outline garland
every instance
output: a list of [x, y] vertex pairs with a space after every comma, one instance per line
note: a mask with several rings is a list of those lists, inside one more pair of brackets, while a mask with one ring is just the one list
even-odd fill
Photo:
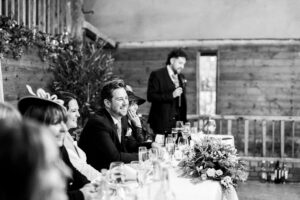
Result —
[[4, 16], [0, 16], [0, 59], [1, 59], [11, 54], [14, 59], [20, 59], [23, 54], [24, 50], [32, 46], [38, 47], [39, 51], [39, 55], [42, 61], [52, 58], [56, 58], [58, 53], [62, 50], [66, 49], [73, 50], [71, 43], [75, 42], [68, 37], [68, 33], [53, 35], [34, 29], [30, 29], [26, 27], [22, 24], [20, 25], [14, 20], [10, 17]]

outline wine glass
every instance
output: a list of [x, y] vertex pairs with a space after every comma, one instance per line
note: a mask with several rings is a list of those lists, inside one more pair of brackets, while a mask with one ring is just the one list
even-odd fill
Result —
[[140, 162], [144, 162], [144, 161], [148, 160], [148, 152], [146, 147], [145, 146], [141, 146], [140, 148], [139, 146], [138, 154], [139, 160]]
[[176, 121], [176, 126], [177, 130], [180, 130], [178, 131], [182, 130], [184, 124], [183, 121]]
[[178, 146], [179, 150], [184, 151], [184, 148], [185, 150], [188, 145], [188, 139], [183, 137], [179, 137], [178, 142]]
[[176, 143], [178, 136], [178, 129], [176, 128], [172, 128], [172, 133], [171, 131], [172, 134], [172, 138], [173, 136], [174, 143]]
[[122, 162], [117, 161], [115, 162], [111, 162], [109, 169], [110, 179], [110, 181], [117, 184], [121, 184], [125, 182], [124, 164], [123, 162]]
[[158, 159], [159, 155], [159, 149], [155, 147], [151, 147], [153, 148], [149, 149], [149, 153], [148, 151], [149, 155], [149, 159], [152, 161], [154, 161]]

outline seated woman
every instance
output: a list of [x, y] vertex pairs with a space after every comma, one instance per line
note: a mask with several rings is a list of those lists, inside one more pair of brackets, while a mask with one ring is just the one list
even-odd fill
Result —
[[[92, 165], [87, 164], [87, 159], [86, 155], [83, 150], [77, 146], [77, 143], [73, 138], [69, 132], [66, 132], [66, 135], [64, 141], [64, 145], [67, 150], [70, 160], [74, 167], [91, 181], [95, 180], [97, 177], [101, 176], [101, 173], [91, 166]], [[58, 92], [58, 97], [64, 101], [64, 105], [67, 111], [67, 118], [66, 125], [68, 130], [77, 128], [77, 121], [80, 116], [78, 103], [74, 94], [67, 92], [60, 92], [59, 94]]]
[[[35, 123], [27, 121], [22, 122], [21, 120], [17, 123], [8, 118], [8, 120], [2, 118], [0, 121], [0, 177], [0, 200], [16, 200], [20, 199], [27, 200], [67, 200], [67, 196], [65, 192], [65, 181], [62, 175], [62, 170], [53, 164], [59, 157], [58, 149], [52, 134], [48, 129], [39, 126]], [[9, 115], [14, 115], [17, 113], [14, 109]], [[3, 115], [3, 104], [1, 104], [0, 114], [1, 112]]]
[[127, 91], [129, 103], [128, 114], [127, 113], [128, 123], [128, 128], [126, 136], [126, 147], [129, 153], [130, 152], [137, 152], [139, 146], [145, 146], [148, 148], [150, 148], [152, 144], [152, 135], [146, 131], [145, 127], [142, 124], [142, 122], [137, 112], [139, 105], [141, 105], [146, 101], [140, 97], [136, 96], [132, 91]]
[[72, 175], [68, 177], [67, 190], [68, 195], [70, 200], [80, 200], [84, 199], [87, 200], [92, 199], [95, 195], [95, 186], [89, 183], [88, 179], [77, 170], [72, 164], [69, 159], [68, 153], [63, 145], [63, 141], [67, 130], [65, 123], [66, 119], [66, 112], [63, 106], [63, 101], [58, 99], [56, 95], [51, 96], [48, 92], [47, 94], [43, 89], [38, 89], [36, 94], [29, 88], [30, 93], [35, 96], [31, 96], [23, 97], [18, 103], [19, 112], [20, 111], [24, 118], [29, 118], [41, 123], [47, 126], [51, 130], [55, 137], [60, 151], [61, 157], [64, 162], [61, 162], [61, 165], [67, 165], [71, 170]]

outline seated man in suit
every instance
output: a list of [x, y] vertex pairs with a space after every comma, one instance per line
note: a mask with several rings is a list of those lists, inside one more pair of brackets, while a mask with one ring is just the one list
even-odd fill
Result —
[[101, 93], [101, 104], [102, 108], [92, 117], [88, 121], [82, 132], [79, 142], [79, 146], [84, 150], [87, 156], [87, 162], [99, 171], [103, 168], [109, 168], [110, 163], [114, 161], [122, 161], [126, 163], [136, 160], [138, 160], [138, 153], [128, 153], [126, 147], [124, 139], [127, 129], [127, 121], [125, 117], [127, 115], [128, 107], [128, 96], [125, 89], [125, 83], [121, 80], [114, 80], [106, 83], [103, 87]]

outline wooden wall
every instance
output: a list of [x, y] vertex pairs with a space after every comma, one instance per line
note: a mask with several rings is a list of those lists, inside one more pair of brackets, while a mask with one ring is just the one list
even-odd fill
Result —
[[18, 100], [22, 97], [29, 94], [26, 88], [26, 84], [30, 84], [35, 92], [38, 87], [45, 88], [51, 79], [51, 74], [47, 71], [48, 67], [48, 63], [42, 61], [38, 55], [38, 51], [30, 48], [30, 50], [25, 51], [20, 60], [16, 60], [12, 58], [7, 58], [1, 59], [2, 76], [3, 80], [4, 100], [13, 104], [16, 105]]
[[[184, 73], [188, 81], [187, 87], [188, 109], [188, 114], [196, 114], [197, 88], [196, 72], [197, 60], [196, 56], [198, 52], [216, 50], [218, 54], [218, 72], [217, 95], [217, 114], [232, 115], [288, 115], [295, 116], [300, 114], [299, 110], [300, 106], [300, 80], [300, 46], [291, 44], [279, 45], [274, 44], [266, 45], [236, 45], [203, 46], [186, 48], [189, 58]], [[165, 61], [170, 48], [125, 48], [116, 50], [115, 55], [115, 60], [114, 73], [122, 78], [131, 85], [139, 96], [146, 98], [147, 83], [151, 71], [164, 66]], [[148, 102], [141, 107], [141, 112], [147, 114], [150, 106]]]

